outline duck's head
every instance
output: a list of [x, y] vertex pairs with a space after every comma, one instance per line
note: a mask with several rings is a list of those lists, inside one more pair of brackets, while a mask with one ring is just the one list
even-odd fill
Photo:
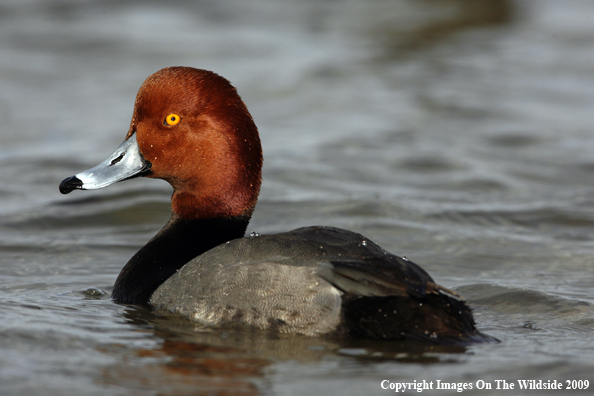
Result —
[[250, 216], [256, 204], [261, 181], [262, 151], [257, 129], [249, 112], [233, 86], [224, 78], [212, 72], [188, 67], [171, 67], [163, 69], [148, 77], [139, 90], [136, 100], [130, 128], [123, 143], [103, 162], [91, 169], [66, 179], [60, 185], [60, 190], [64, 195], [76, 189], [98, 189], [120, 181], [140, 176], [164, 179], [173, 186], [172, 211], [184, 219], [241, 217]]

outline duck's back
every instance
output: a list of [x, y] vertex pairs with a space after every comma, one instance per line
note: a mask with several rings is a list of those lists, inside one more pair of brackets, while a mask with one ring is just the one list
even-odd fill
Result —
[[366, 336], [378, 338], [427, 338], [432, 339], [469, 338], [478, 335], [469, 308], [445, 289], [435, 284], [432, 278], [416, 264], [387, 252], [360, 234], [332, 227], [306, 227], [279, 234], [248, 237], [230, 241], [206, 252], [185, 265], [158, 288], [151, 297], [150, 302], [154, 307], [174, 311], [194, 320], [210, 325], [241, 324], [288, 333]]

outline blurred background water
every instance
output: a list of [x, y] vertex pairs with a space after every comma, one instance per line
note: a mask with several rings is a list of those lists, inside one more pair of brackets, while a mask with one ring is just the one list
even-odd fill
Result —
[[[594, 132], [591, 127], [594, 102], [594, 3], [588, 1], [422, 0], [226, 1], [4, 0], [0, 10], [0, 394], [171, 395], [185, 394], [228, 395], [385, 394], [381, 380], [468, 382], [476, 386], [464, 394], [511, 394], [476, 389], [478, 379], [494, 384], [496, 379], [594, 380], [594, 209]], [[479, 328], [503, 342], [455, 349], [398, 342], [359, 341], [341, 342], [294, 336], [284, 337], [245, 331], [203, 329], [136, 307], [111, 303], [109, 293], [122, 265], [168, 220], [171, 189], [165, 182], [139, 179], [101, 190], [61, 196], [56, 186], [64, 178], [96, 165], [118, 146], [127, 130], [137, 89], [149, 74], [172, 64], [212, 69], [234, 83], [260, 128], [265, 157], [264, 185], [250, 229], [266, 234], [314, 224], [341, 226], [360, 232], [387, 249], [421, 264], [438, 282], [463, 294], [475, 311]]]

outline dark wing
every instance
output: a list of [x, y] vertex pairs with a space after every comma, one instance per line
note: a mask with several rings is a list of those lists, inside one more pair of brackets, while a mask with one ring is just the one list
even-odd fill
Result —
[[347, 230], [330, 227], [304, 227], [279, 235], [304, 243], [318, 252], [318, 258], [331, 263], [333, 267], [333, 271], [321, 271], [319, 275], [325, 280], [344, 292], [352, 295], [369, 296], [410, 295], [417, 298], [422, 298], [428, 293], [436, 293], [439, 289], [455, 296], [456, 294], [436, 284], [430, 275], [419, 266], [411, 261], [391, 254], [364, 236]]

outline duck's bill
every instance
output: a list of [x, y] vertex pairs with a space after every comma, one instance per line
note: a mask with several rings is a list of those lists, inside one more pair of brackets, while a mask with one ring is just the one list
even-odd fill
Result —
[[147, 174], [150, 170], [151, 164], [143, 158], [138, 146], [135, 133], [126, 140], [105, 160], [93, 168], [77, 174], [62, 181], [59, 187], [61, 194], [67, 194], [76, 189], [87, 190], [103, 188], [117, 182]]

